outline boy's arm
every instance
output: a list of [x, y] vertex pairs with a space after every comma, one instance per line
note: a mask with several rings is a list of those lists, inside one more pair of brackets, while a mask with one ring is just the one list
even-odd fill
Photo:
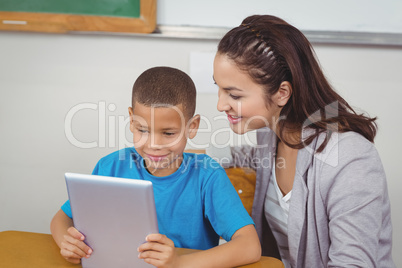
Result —
[[80, 232], [73, 227], [73, 220], [70, 218], [60, 209], [55, 215], [52, 220], [50, 227], [52, 235], [57, 245], [59, 246], [61, 255], [68, 261], [75, 264], [80, 263], [82, 257], [89, 257], [93, 250], [83, 242], [85, 238]]
[[258, 236], [253, 225], [248, 225], [237, 230], [230, 241], [211, 249], [181, 256], [180, 260], [184, 265], [179, 267], [203, 267], [234, 267], [259, 261], [261, 257], [261, 248]]
[[146, 238], [148, 242], [139, 247], [140, 258], [145, 259], [145, 261], [157, 267], [169, 268], [194, 267], [211, 268], [216, 267], [220, 268], [227, 267], [234, 267], [250, 263], [257, 262], [261, 256], [261, 248], [258, 236], [253, 225], [248, 225], [237, 230], [230, 241], [208, 250], [198, 251], [194, 253], [178, 256], [175, 253], [173, 242], [164, 235], [156, 234], [150, 235]]

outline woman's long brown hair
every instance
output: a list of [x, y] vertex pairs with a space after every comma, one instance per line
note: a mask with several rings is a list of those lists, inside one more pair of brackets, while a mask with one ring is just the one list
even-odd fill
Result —
[[[310, 143], [321, 133], [326, 133], [326, 138], [316, 152], [322, 152], [333, 132], [342, 132], [353, 131], [361, 134], [372, 143], [377, 132], [376, 118], [371, 118], [361, 114], [357, 114], [352, 108], [331, 86], [325, 77], [316, 59], [312, 46], [305, 36], [296, 28], [279, 18], [268, 15], [255, 15], [246, 18], [241, 25], [229, 31], [221, 40], [218, 46], [218, 53], [225, 55], [236, 63], [239, 68], [248, 72], [252, 79], [264, 88], [267, 102], [271, 102], [270, 97], [278, 91], [282, 82], [287, 81], [291, 83], [293, 89], [292, 94], [287, 104], [283, 107], [278, 124], [280, 131], [278, 135], [283, 142], [293, 148], [302, 148]], [[301, 133], [304, 128], [309, 128], [315, 130], [312, 135], [303, 140], [295, 142], [287, 139], [284, 131]]]

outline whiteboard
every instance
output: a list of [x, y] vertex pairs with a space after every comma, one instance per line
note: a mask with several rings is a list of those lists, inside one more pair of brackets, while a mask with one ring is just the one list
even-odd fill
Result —
[[281, 0], [196, 0], [158, 0], [157, 5], [157, 23], [161, 25], [186, 26], [221, 27], [233, 27], [239, 25], [244, 18], [253, 14], [271, 14], [282, 18], [303, 31], [331, 31], [354, 32], [381, 33], [402, 33], [402, 0]]

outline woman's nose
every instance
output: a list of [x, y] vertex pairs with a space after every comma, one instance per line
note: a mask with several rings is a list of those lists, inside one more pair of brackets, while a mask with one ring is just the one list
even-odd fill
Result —
[[217, 106], [217, 110], [221, 112], [227, 111], [231, 108], [228, 102], [227, 103], [227, 99], [223, 94], [219, 94]]

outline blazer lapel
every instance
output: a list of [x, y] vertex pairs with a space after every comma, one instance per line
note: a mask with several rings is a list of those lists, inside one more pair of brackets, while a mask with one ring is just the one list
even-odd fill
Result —
[[296, 172], [292, 192], [288, 222], [288, 240], [290, 255], [290, 262], [292, 267], [299, 267], [298, 263], [303, 263], [304, 253], [299, 251], [300, 245], [303, 245], [306, 241], [306, 227], [307, 203], [309, 191], [307, 185], [307, 180], [308, 170], [312, 163], [314, 155], [315, 141], [298, 152], [296, 167]]
[[257, 178], [255, 187], [254, 200], [252, 210], [252, 217], [255, 223], [256, 229], [260, 239], [262, 242], [263, 225], [263, 221], [265, 221], [264, 206], [264, 202], [266, 193], [268, 188], [270, 176], [272, 168], [273, 158], [275, 156], [276, 148], [276, 136], [274, 132], [268, 128], [264, 128], [257, 131], [257, 142], [260, 148], [257, 152], [257, 158], [262, 160], [263, 162], [259, 164], [264, 164], [264, 168], [257, 169]]

